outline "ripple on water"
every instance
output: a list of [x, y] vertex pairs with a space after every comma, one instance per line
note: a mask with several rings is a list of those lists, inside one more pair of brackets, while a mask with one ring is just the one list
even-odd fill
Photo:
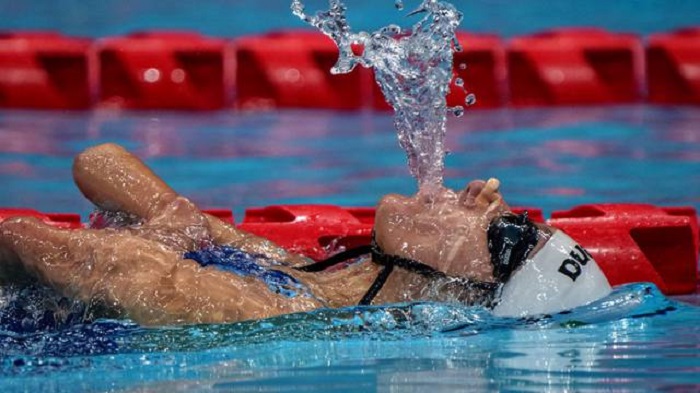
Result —
[[570, 312], [534, 319], [507, 319], [493, 317], [486, 309], [453, 304], [413, 303], [374, 307], [359, 307], [294, 314], [263, 320], [221, 325], [202, 325], [156, 328], [143, 328], [126, 321], [99, 320], [89, 324], [78, 324], [53, 331], [25, 334], [7, 331], [0, 333], [2, 368], [3, 386], [18, 388], [20, 382], [35, 386], [58, 386], [53, 377], [73, 381], [83, 389], [104, 386], [105, 380], [119, 387], [150, 386], [160, 391], [171, 385], [201, 390], [242, 389], [258, 386], [289, 391], [293, 388], [356, 390], [387, 387], [410, 391], [420, 391], [419, 387], [447, 390], [470, 386], [492, 389], [510, 386], [536, 391], [544, 386], [594, 391], [602, 383], [623, 390], [642, 390], [646, 387], [662, 388], [700, 382], [700, 312], [698, 308], [665, 298], [650, 284], [635, 284], [617, 288], [608, 298]]

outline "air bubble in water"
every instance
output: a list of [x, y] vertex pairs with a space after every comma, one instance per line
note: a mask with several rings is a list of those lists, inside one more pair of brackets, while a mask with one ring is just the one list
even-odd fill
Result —
[[476, 102], [476, 98], [475, 94], [471, 93], [466, 96], [465, 102], [467, 106], [471, 106], [475, 104]]
[[464, 108], [461, 106], [457, 106], [453, 108], [452, 107], [452, 111], [454, 115], [454, 116], [459, 117], [463, 116], [464, 112]]
[[459, 78], [455, 78], [454, 83], [455, 85], [460, 87], [464, 86], [464, 82], [463, 79], [458, 77]]
[[460, 63], [459, 65], [459, 69], [461, 70], [465, 70], [467, 67], [466, 63]]
[[404, 5], [402, 0], [395, 0], [395, 7], [400, 11], [404, 9]]
[[[455, 38], [457, 37], [452, 37], [451, 40], [454, 47], [454, 52], [455, 52], [459, 53], [463, 51], [463, 49], [461, 45], [457, 39]], [[448, 39], [451, 37], [446, 37], [444, 38]]]
[[380, 32], [381, 34], [393, 36], [401, 34], [401, 30], [400, 26], [393, 24], [391, 24], [381, 29]]

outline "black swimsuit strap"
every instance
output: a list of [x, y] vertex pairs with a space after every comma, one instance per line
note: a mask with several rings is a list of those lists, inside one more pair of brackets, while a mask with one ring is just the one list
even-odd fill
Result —
[[366, 292], [358, 304], [359, 305], [370, 305], [384, 285], [393, 271], [394, 267], [393, 265], [386, 265], [382, 270], [377, 277], [373, 283]]
[[360, 301], [358, 305], [369, 305], [377, 295], [384, 285], [396, 266], [408, 271], [414, 273], [433, 279], [449, 279], [453, 283], [469, 289], [474, 289], [490, 293], [494, 293], [500, 285], [499, 283], [473, 281], [466, 278], [450, 276], [431, 267], [431, 266], [415, 260], [385, 253], [377, 243], [373, 232], [371, 245], [366, 245], [344, 251], [333, 256], [325, 260], [305, 266], [297, 267], [296, 270], [307, 272], [320, 272], [330, 267], [365, 254], [371, 254], [372, 261], [384, 267]]

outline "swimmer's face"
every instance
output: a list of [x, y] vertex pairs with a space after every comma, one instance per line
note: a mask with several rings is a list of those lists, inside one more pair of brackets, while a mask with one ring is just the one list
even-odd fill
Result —
[[376, 240], [385, 253], [417, 260], [449, 275], [469, 278], [474, 280], [494, 282], [487, 241], [487, 229], [492, 219], [509, 209], [498, 192], [499, 182], [493, 178], [489, 182], [473, 181], [464, 190], [457, 192], [447, 189], [442, 189], [430, 196], [420, 194], [410, 197], [388, 195], [382, 199], [377, 209], [375, 226]]

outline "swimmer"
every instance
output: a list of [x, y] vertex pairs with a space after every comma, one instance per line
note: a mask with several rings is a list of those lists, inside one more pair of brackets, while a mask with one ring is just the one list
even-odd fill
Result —
[[391, 303], [416, 300], [457, 301], [491, 307], [496, 315], [516, 317], [558, 312], [602, 298], [611, 291], [608, 281], [588, 253], [562, 232], [542, 224], [534, 224], [524, 215], [513, 215], [501, 195], [499, 180], [473, 181], [461, 192], [443, 189], [429, 195], [420, 194], [410, 197], [391, 195], [384, 197], [377, 208], [373, 244], [362, 250], [350, 250], [350, 257], [366, 251], [372, 256], [334, 267], [345, 255], [320, 263], [288, 252], [265, 239], [251, 235], [202, 212], [187, 199], [177, 194], [136, 157], [113, 143], [87, 149], [76, 157], [73, 168], [74, 180], [82, 193], [106, 214], [120, 214], [128, 223], [101, 229], [63, 230], [29, 217], [8, 218], [0, 224], [0, 283], [18, 283], [38, 280], [64, 296], [98, 306], [112, 316], [126, 317], [145, 325], [192, 323], [220, 323], [262, 318], [329, 307]]

